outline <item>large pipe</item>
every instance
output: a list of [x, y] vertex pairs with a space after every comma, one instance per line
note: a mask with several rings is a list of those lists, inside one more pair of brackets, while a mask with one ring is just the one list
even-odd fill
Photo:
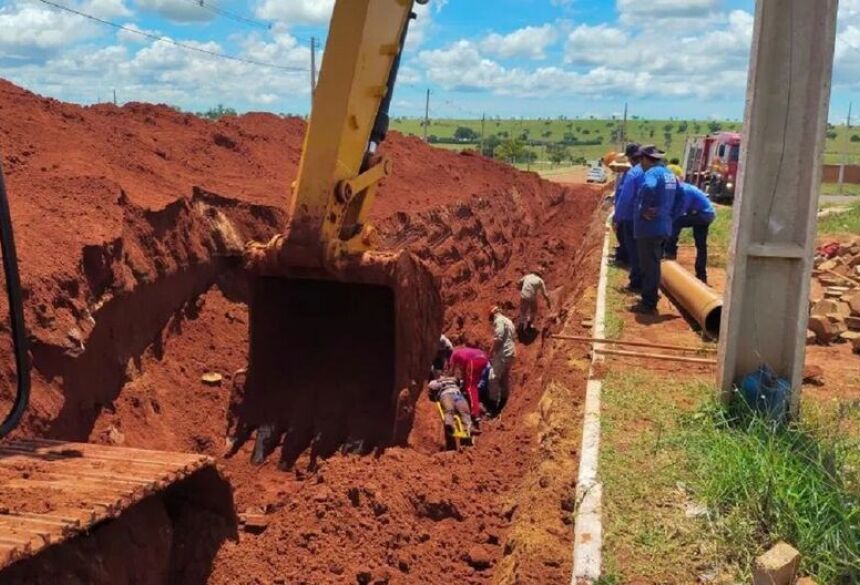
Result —
[[720, 294], [696, 278], [681, 266], [678, 262], [666, 260], [662, 262], [661, 279], [661, 285], [665, 292], [675, 300], [703, 329], [706, 333], [714, 337], [718, 337], [719, 333], [723, 300]]

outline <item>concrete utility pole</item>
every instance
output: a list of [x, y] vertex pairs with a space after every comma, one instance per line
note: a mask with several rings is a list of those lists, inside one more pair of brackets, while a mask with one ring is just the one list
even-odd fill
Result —
[[792, 381], [792, 412], [797, 412], [805, 354], [805, 337], [808, 321], [808, 304], [821, 180], [822, 161], [832, 78], [838, 0], [758, 0], [757, 4], [746, 105], [744, 149], [740, 164], [739, 191], [734, 205], [735, 219], [729, 255], [727, 289], [719, 356], [718, 381], [724, 401], [731, 396], [733, 383], [767, 363], [778, 375]]
[[425, 112], [424, 125], [424, 138], [425, 144], [428, 140], [429, 118], [430, 90], [430, 89], [427, 89], [426, 94]]
[[480, 153], [483, 154], [484, 150], [485, 127], [486, 118], [486, 114], [483, 113], [481, 123], [481, 134], [480, 149]]
[[622, 126], [620, 141], [621, 143], [619, 150], [619, 152], [623, 153], [626, 146], [626, 135], [628, 115], [628, 104], [629, 103], [625, 102], [624, 112]]
[[312, 36], [310, 39], [310, 77], [311, 99], [313, 101], [316, 85], [317, 76], [316, 57], [316, 38]]
[[841, 196], [844, 192], [844, 182], [845, 168], [849, 163], [849, 138], [851, 126], [853, 103], [849, 103], [849, 108], [847, 117], [845, 139], [844, 137], [842, 162], [839, 168], [838, 181], [838, 192]]

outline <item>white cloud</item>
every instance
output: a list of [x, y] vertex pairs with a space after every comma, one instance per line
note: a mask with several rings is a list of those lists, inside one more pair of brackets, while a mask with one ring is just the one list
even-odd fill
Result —
[[211, 11], [207, 10], [200, 6], [195, 2], [187, 0], [135, 0], [136, 4], [142, 9], [158, 13], [161, 16], [175, 23], [191, 23], [208, 22], [214, 19], [216, 15]]
[[[150, 40], [135, 36], [135, 41], [144, 40], [142, 44], [130, 45], [118, 34], [119, 44], [98, 48], [82, 45], [58, 51], [40, 63], [30, 63], [7, 69], [4, 75], [14, 82], [37, 91], [72, 101], [93, 102], [98, 96], [107, 97], [112, 89], [116, 89], [120, 101], [147, 101], [177, 105], [186, 109], [221, 103], [244, 109], [256, 106], [275, 107], [298, 96], [306, 96], [309, 91], [307, 74], [303, 71], [290, 72], [212, 57], [182, 49], [167, 42]], [[239, 55], [246, 58], [272, 60], [281, 65], [303, 68], [307, 65], [307, 49], [300, 47], [296, 39], [282, 31], [265, 39], [253, 35], [241, 40]], [[214, 52], [225, 52], [224, 47], [215, 42], [202, 43], [186, 39], [175, 39], [185, 44]]]
[[609, 26], [605, 24], [595, 26], [581, 25], [572, 31], [568, 36], [565, 52], [565, 59], [566, 63], [591, 64], [602, 63], [608, 61], [614, 61], [623, 57], [622, 53], [631, 48], [631, 40], [628, 34], [623, 30]]
[[334, 5], [334, 0], [264, 0], [257, 9], [257, 16], [266, 20], [279, 22], [290, 26], [297, 25], [325, 25], [330, 21]]
[[88, 0], [82, 7], [82, 11], [102, 18], [107, 18], [126, 17], [131, 16], [132, 12], [125, 5], [123, 0]]
[[482, 50], [491, 55], [499, 58], [506, 59], [517, 57], [524, 57], [537, 60], [546, 58], [545, 50], [557, 41], [557, 33], [553, 25], [546, 24], [541, 26], [528, 26], [504, 35], [493, 33], [486, 37], [480, 44]]
[[67, 46], [97, 34], [98, 30], [93, 23], [73, 14], [52, 9], [45, 6], [28, 3], [17, 3], [0, 7], [0, 60], [25, 63], [39, 61]]
[[[120, 30], [116, 32], [118, 40], [125, 43], [146, 43], [148, 38], [142, 35], [145, 34], [160, 37], [161, 33], [156, 30], [143, 29], [134, 23], [124, 23], [123, 27], [131, 30]], [[137, 31], [142, 34], [137, 34], [131, 31]]]
[[647, 2], [640, 0], [616, 0], [617, 11], [623, 15], [639, 15], [651, 17], [662, 15], [669, 17], [700, 16], [720, 8], [723, 0], [651, 0]]
[[551, 66], [535, 68], [509, 67], [489, 57], [487, 45], [462, 39], [442, 49], [420, 52], [419, 60], [426, 68], [427, 79], [449, 90], [488, 91], [498, 95], [539, 96], [628, 96], [695, 97], [701, 99], [723, 98], [742, 94], [746, 81], [753, 22], [752, 14], [735, 10], [722, 18], [723, 26], [699, 35], [666, 35], [662, 27], [630, 30], [625, 27], [580, 25], [568, 34], [563, 61], [573, 68]]

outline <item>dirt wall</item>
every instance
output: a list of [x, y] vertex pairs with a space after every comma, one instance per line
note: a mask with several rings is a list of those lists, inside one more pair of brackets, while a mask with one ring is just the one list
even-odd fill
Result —
[[[303, 128], [301, 120], [256, 114], [210, 122], [163, 107], [140, 104], [83, 108], [41, 98], [0, 82], [0, 142], [19, 243], [35, 369], [33, 405], [20, 433], [221, 455], [233, 372], [247, 364], [248, 335], [247, 286], [236, 266], [237, 249], [249, 238], [264, 239], [283, 227], [287, 187], [295, 177]], [[548, 355], [543, 337], [519, 350], [512, 400], [501, 421], [489, 426], [476, 448], [462, 453], [442, 453], [438, 415], [427, 400], [420, 400], [409, 448], [390, 449], [378, 457], [334, 456], [309, 473], [305, 454], [290, 474], [276, 471], [273, 461], [258, 469], [249, 465], [247, 448], [234, 458], [220, 461], [234, 486], [237, 509], [266, 513], [271, 522], [261, 534], [244, 533], [219, 548], [204, 583], [345, 583], [490, 582], [503, 558], [511, 559], [518, 547], [508, 537], [521, 518], [530, 523], [542, 508], [556, 522], [566, 514], [558, 497], [524, 501], [522, 483], [540, 457], [539, 427], [530, 423], [546, 386], [543, 371]], [[394, 161], [394, 173], [382, 187], [373, 214], [387, 249], [407, 248], [427, 262], [442, 284], [446, 329], [455, 342], [488, 346], [490, 333], [485, 310], [494, 303], [513, 314], [518, 299], [517, 280], [538, 262], [546, 265], [546, 278], [562, 313], [549, 319], [547, 326], [562, 322], [589, 271], [586, 236], [601, 194], [590, 187], [564, 188], [481, 157], [434, 150], [417, 140], [393, 134], [384, 147]], [[566, 579], [569, 533], [560, 533], [550, 558], [517, 557], [520, 574], [545, 583]], [[222, 386], [203, 385], [199, 376], [214, 371], [225, 375]], [[8, 382], [0, 394], [9, 397]]]

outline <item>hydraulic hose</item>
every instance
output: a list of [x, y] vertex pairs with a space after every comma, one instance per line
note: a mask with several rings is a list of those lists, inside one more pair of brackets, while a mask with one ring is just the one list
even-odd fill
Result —
[[18, 426], [28, 405], [30, 394], [30, 369], [27, 354], [27, 346], [23, 307], [23, 300], [9, 202], [5, 185], [2, 164], [2, 157], [0, 157], [0, 246], [2, 246], [2, 257], [8, 301], [12, 340], [13, 340], [17, 379], [17, 390], [12, 408], [0, 426], [0, 438], [5, 437]]

